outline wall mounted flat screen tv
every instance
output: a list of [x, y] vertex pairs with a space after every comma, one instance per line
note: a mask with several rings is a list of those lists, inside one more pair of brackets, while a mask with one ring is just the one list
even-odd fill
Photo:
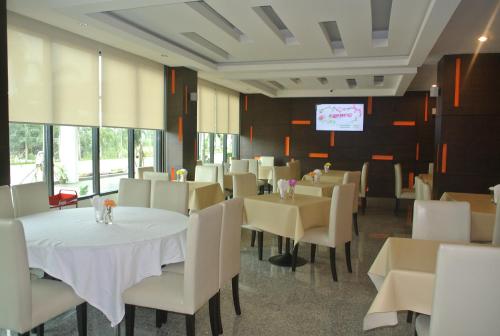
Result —
[[318, 104], [316, 107], [316, 130], [331, 131], [363, 131], [364, 111], [364, 104]]

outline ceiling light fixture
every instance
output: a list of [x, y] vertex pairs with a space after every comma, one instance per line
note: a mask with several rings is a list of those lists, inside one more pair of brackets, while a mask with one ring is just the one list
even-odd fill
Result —
[[480, 36], [478, 39], [479, 42], [484, 42], [488, 40], [488, 38], [487, 37], [483, 35], [484, 36]]

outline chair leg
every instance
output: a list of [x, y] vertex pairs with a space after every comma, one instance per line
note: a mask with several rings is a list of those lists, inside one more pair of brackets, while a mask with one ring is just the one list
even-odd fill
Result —
[[362, 197], [361, 200], [361, 206], [362, 214], [364, 215], [366, 210], [367, 202], [366, 197]]
[[311, 259], [310, 257], [311, 263], [314, 263], [315, 262], [316, 246], [317, 248], [316, 244], [311, 244]]
[[345, 243], [345, 253], [347, 268], [349, 273], [352, 273], [351, 256], [351, 251], [350, 247], [351, 243], [350, 241]]
[[399, 200], [397, 197], [395, 200], [395, 211], [394, 209], [395, 214], [397, 214], [399, 210]]
[[276, 237], [278, 238], [278, 253], [281, 254], [282, 254], [283, 241], [283, 237], [281, 236]]
[[218, 334], [218, 327], [217, 314], [216, 312], [217, 308], [216, 299], [216, 295], [214, 295], [209, 301], [209, 312], [211, 331], [213, 336], [219, 335]]
[[[82, 303], [76, 307], [77, 317], [78, 336], [86, 336], [87, 334], [87, 303]], [[42, 336], [43, 336], [43, 332], [42, 331]], [[43, 329], [43, 324], [42, 327]]]
[[36, 329], [36, 332], [37, 336], [44, 336], [44, 324], [39, 325]]
[[161, 328], [162, 325], [166, 323], [167, 323], [168, 316], [168, 312], [162, 310], [156, 309], [156, 328]]
[[233, 302], [235, 310], [236, 315], [241, 315], [240, 301], [239, 298], [239, 273], [232, 278], [232, 286]]
[[216, 306], [216, 312], [215, 310], [217, 326], [218, 334], [223, 334], [223, 329], [221, 317], [221, 313], [220, 294], [220, 289], [219, 291], [216, 295], [216, 302], [215, 300]]
[[251, 235], [251, 247], [254, 247], [255, 246], [256, 234], [257, 234], [256, 231], [252, 230]]
[[263, 233], [264, 232], [260, 231], [257, 233], [258, 239], [258, 256], [259, 260], [262, 260], [263, 256]]
[[297, 242], [294, 247], [292, 257], [292, 272], [295, 272], [297, 260], [299, 245], [299, 243]]
[[335, 257], [336, 253], [336, 249], [331, 247], [330, 248], [330, 261], [331, 271], [334, 283], [335, 282], [337, 282], [337, 277], [336, 264]]
[[195, 336], [195, 315], [186, 315], [186, 335], [189, 336]]
[[407, 314], [407, 323], [412, 323], [413, 321], [413, 313], [412, 311], [408, 311]]
[[134, 335], [135, 317], [135, 306], [126, 304], [125, 307], [125, 324], [126, 328], [125, 335], [128, 336], [132, 336]]
[[354, 212], [353, 217], [354, 228], [356, 236], [359, 236], [358, 224], [357, 217], [357, 213], [355, 213]]

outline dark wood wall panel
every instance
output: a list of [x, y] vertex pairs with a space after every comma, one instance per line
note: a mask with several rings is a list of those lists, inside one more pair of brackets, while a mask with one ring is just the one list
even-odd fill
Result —
[[[264, 155], [274, 155], [278, 165], [283, 165], [292, 158], [301, 160], [303, 173], [316, 168], [321, 168], [325, 162], [331, 161], [336, 169], [360, 170], [364, 161], [371, 161], [369, 179], [370, 196], [394, 197], [394, 162], [401, 162], [404, 170], [404, 183], [408, 185], [408, 172], [427, 172], [428, 163], [434, 159], [434, 119], [431, 112], [436, 102], [432, 99], [428, 99], [428, 122], [424, 122], [424, 113], [426, 96], [426, 92], [409, 92], [403, 97], [376, 97], [372, 99], [372, 115], [367, 115], [367, 97], [329, 98], [278, 98], [274, 99], [261, 95], [241, 96], [241, 124], [240, 157], [247, 158]], [[330, 146], [330, 131], [315, 131], [315, 105], [324, 103], [365, 103], [364, 132], [334, 132], [334, 147]], [[394, 161], [372, 161], [372, 154], [385, 154], [394, 156]], [[416, 121], [416, 127], [393, 126], [393, 121]], [[286, 136], [290, 136], [290, 156], [285, 156], [284, 147]], [[328, 153], [328, 159], [320, 158], [310, 158], [308, 153]], [[310, 125], [293, 125], [292, 120], [311, 120]], [[416, 146], [419, 142], [420, 158], [416, 160]], [[253, 126], [252, 139], [250, 141], [250, 130]], [[245, 98], [248, 103], [246, 112], [245, 110]]]
[[9, 145], [8, 100], [8, 84], [7, 61], [7, 35], [6, 30], [7, 26], [6, 11], [6, 1], [1, 1], [0, 8], [0, 48], [2, 55], [0, 58], [0, 185], [10, 185], [10, 164]]
[[[435, 146], [442, 150], [442, 144], [447, 144], [446, 173], [440, 171], [435, 176], [435, 193], [438, 198], [444, 191], [454, 191], [488, 193], [488, 187], [500, 183], [500, 106], [496, 99], [500, 90], [500, 54], [480, 54], [474, 59], [473, 55], [449, 55], [442, 58], [438, 65], [438, 83], [441, 95], [438, 99], [438, 113], [436, 118], [435, 141]], [[459, 105], [455, 107], [455, 83], [457, 64], [456, 59], [460, 59]], [[442, 167], [442, 156], [438, 155], [438, 168]]]

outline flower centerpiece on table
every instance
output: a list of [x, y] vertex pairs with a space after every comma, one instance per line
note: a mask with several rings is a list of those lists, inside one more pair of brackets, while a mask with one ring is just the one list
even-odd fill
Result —
[[182, 182], [186, 182], [187, 176], [187, 170], [183, 168], [176, 171], [177, 178], [177, 181]]
[[113, 219], [112, 210], [115, 206], [116, 208], [116, 203], [114, 200], [110, 199], [105, 199], [104, 202], [105, 211], [104, 220], [105, 224], [112, 224]]
[[314, 183], [320, 182], [319, 181], [320, 177], [322, 174], [321, 170], [320, 169], [316, 169], [312, 172], [314, 173], [313, 179]]
[[332, 164], [330, 162], [326, 162], [328, 163], [325, 163], [324, 168], [325, 173], [328, 173], [330, 169]]
[[292, 199], [294, 199], [295, 189], [296, 183], [297, 185], [297, 180], [295, 179], [290, 179], [289, 181], [288, 179], [289, 188], [289, 192], [291, 196]]

